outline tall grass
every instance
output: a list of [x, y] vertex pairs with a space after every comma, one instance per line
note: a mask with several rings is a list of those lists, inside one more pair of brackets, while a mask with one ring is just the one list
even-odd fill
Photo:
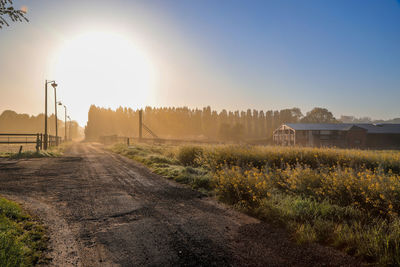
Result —
[[[213, 171], [217, 194], [220, 199], [262, 219], [278, 223], [288, 228], [298, 242], [319, 242], [331, 245], [342, 249], [353, 255], [361, 257], [368, 261], [384, 266], [391, 265], [400, 266], [400, 219], [398, 215], [400, 208], [400, 174], [393, 172], [389, 166], [396, 166], [392, 160], [387, 158], [388, 155], [398, 156], [398, 152], [381, 152], [376, 156], [371, 155], [368, 150], [364, 156], [359, 150], [354, 153], [344, 150], [345, 155], [352, 154], [354, 161], [348, 160], [332, 164], [326, 160], [322, 160], [317, 166], [303, 159], [291, 164], [290, 160], [282, 159], [280, 164], [269, 164], [272, 159], [266, 159], [263, 166], [256, 164], [260, 158], [256, 157], [255, 165], [250, 159], [255, 155], [248, 153], [241, 159], [237, 153], [233, 158], [224, 148], [222, 153], [217, 153], [218, 160], [211, 158], [207, 151], [202, 152], [204, 159], [199, 160], [207, 162]], [[370, 159], [376, 157], [373, 165], [354, 156], [359, 154], [362, 159]], [[318, 155], [330, 153], [329, 151], [319, 151]], [[339, 149], [334, 153], [340, 153]]]
[[244, 167], [250, 165], [254, 167], [261, 168], [267, 166], [273, 168], [282, 168], [289, 164], [290, 166], [303, 165], [308, 166], [315, 169], [324, 166], [335, 166], [348, 167], [356, 169], [364, 168], [369, 169], [381, 169], [385, 171], [391, 170], [394, 173], [400, 173], [400, 151], [374, 151], [330, 148], [306, 148], [302, 147], [250, 146], [218, 145], [220, 146], [203, 146], [203, 151], [202, 156], [196, 160], [213, 170], [219, 166], [225, 164]]

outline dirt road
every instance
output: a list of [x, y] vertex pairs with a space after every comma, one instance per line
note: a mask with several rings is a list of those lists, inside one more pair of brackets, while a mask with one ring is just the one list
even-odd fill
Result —
[[359, 264], [354, 259], [334, 250], [317, 245], [300, 246], [293, 243], [283, 231], [232, 210], [188, 188], [151, 173], [148, 169], [130, 160], [106, 151], [100, 145], [80, 143], [74, 145], [66, 152], [64, 157], [22, 160], [0, 160], [0, 194], [20, 202], [28, 209], [39, 216], [49, 228], [51, 250], [49, 255], [52, 259], [51, 265], [61, 266], [236, 266], [354, 266]]

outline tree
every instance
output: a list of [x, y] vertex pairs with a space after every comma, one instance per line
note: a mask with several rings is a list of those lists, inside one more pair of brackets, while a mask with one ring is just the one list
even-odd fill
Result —
[[223, 123], [220, 125], [219, 132], [219, 139], [225, 141], [235, 141], [237, 142], [242, 140], [243, 138], [244, 129], [243, 125], [236, 123], [233, 125], [231, 125], [227, 123]]
[[303, 115], [300, 109], [298, 108], [293, 108], [291, 109], [284, 109], [280, 111], [280, 123], [296, 123], [300, 120]]
[[340, 122], [347, 123], [372, 123], [372, 119], [369, 117], [363, 117], [357, 118], [353, 116], [350, 116], [342, 115], [339, 120]]
[[301, 112], [300, 108], [295, 108], [297, 107], [291, 109], [291, 115], [293, 119], [293, 122], [298, 122], [303, 116], [302, 112]]
[[324, 108], [317, 107], [312, 110], [308, 112], [307, 113], [305, 117], [301, 120], [301, 122], [308, 123], [336, 123], [338, 122], [334, 117], [332, 113], [325, 108]]
[[28, 22], [28, 20], [25, 16], [26, 10], [16, 10], [13, 6], [13, 1], [11, 0], [0, 0], [0, 29], [1, 29], [5, 26], [9, 26], [9, 24], [7, 20], [7, 18], [11, 20], [13, 22], [20, 22], [24, 21]]
[[[43, 129], [44, 114], [39, 114], [36, 116], [31, 116], [27, 114], [19, 114], [14, 111], [10, 110], [4, 110], [0, 115], [0, 132], [23, 133], [42, 133]], [[76, 121], [72, 121], [70, 125], [68, 122], [68, 127], [71, 126], [70, 131], [71, 129], [72, 138], [79, 138], [81, 128]], [[64, 121], [58, 119], [59, 129], [60, 133], [64, 133], [65, 128]], [[49, 123], [48, 128], [49, 134], [55, 135], [55, 127], [54, 123]], [[54, 122], [55, 118], [54, 113], [48, 117], [49, 121]]]

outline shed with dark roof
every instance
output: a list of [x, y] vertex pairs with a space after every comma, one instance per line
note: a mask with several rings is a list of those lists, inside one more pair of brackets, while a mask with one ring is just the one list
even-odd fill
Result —
[[295, 123], [288, 123], [282, 125], [273, 132], [273, 139], [275, 144], [284, 145], [291, 145], [312, 146], [316, 147], [329, 146], [348, 148], [362, 148], [385, 149], [400, 149], [400, 124], [351, 124], [347, 123], [327, 124]]

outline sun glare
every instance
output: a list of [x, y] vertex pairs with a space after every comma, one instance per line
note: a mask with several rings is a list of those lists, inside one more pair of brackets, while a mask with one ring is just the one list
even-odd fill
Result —
[[137, 107], [152, 103], [151, 100], [155, 80], [153, 67], [146, 53], [137, 47], [134, 42], [120, 35], [109, 33], [92, 32], [83, 34], [66, 42], [56, 56], [54, 71], [54, 77], [58, 82], [61, 88], [68, 90], [68, 95], [74, 95], [74, 102], [79, 101], [87, 110], [87, 105], [92, 104], [115, 108], [120, 105], [125, 106]]

